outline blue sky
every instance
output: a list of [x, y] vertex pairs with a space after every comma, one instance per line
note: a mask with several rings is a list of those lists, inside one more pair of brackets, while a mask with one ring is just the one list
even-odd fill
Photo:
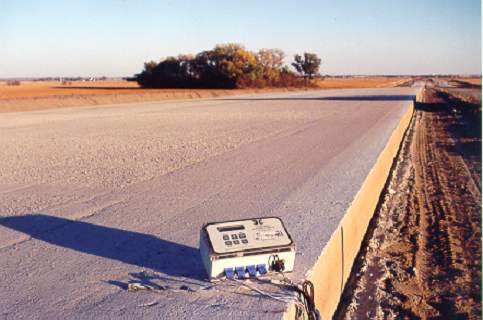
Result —
[[265, 48], [279, 48], [285, 51], [289, 61], [295, 53], [307, 51], [318, 53], [322, 59], [321, 73], [326, 74], [410, 74], [433, 73], [481, 73], [481, 4], [479, 0], [375, 0], [253, 1], [249, 0], [237, 1], [174, 1], [112, 0], [98, 1], [2, 0], [0, 7], [0, 78], [11, 77], [68, 76], [127, 76], [141, 71], [143, 62], [181, 53], [193, 53], [212, 48], [215, 44], [230, 42], [243, 43], [250, 51]]

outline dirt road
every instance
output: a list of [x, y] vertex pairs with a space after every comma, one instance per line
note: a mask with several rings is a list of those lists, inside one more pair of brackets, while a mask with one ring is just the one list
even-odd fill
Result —
[[[481, 315], [481, 110], [477, 105], [463, 102], [450, 94], [462, 94], [460, 89], [445, 89], [440, 93], [433, 88], [426, 91], [425, 100], [419, 104], [386, 193], [370, 228], [339, 307], [336, 319], [368, 319], [372, 318], [397, 319], [480, 319]], [[469, 96], [479, 96], [481, 101], [481, 91], [477, 90]]]

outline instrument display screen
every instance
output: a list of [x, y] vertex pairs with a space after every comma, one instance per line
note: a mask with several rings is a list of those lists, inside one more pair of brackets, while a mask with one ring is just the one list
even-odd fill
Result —
[[220, 232], [228, 232], [232, 231], [245, 230], [245, 227], [242, 225], [236, 225], [232, 226], [219, 227], [216, 229]]

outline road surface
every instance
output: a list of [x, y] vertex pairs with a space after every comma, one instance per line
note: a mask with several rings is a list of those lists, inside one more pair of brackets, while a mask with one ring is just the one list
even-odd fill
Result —
[[[283, 219], [297, 246], [295, 270], [289, 277], [298, 282], [310, 270], [417, 91], [413, 88], [308, 91], [295, 93], [253, 95], [192, 101], [131, 104], [105, 107], [79, 108], [0, 115], [0, 318], [71, 318], [218, 319], [241, 318], [273, 319], [280, 316], [286, 308], [285, 303], [268, 298], [235, 283], [207, 286], [197, 247], [200, 227], [206, 222], [265, 216], [278, 216]], [[159, 289], [154, 292], [128, 292], [126, 283], [141, 279]]]

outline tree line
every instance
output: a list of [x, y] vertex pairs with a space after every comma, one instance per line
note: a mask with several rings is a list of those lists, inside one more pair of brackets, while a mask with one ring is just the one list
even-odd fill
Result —
[[307, 85], [314, 76], [318, 75], [321, 60], [315, 53], [305, 53], [301, 55], [295, 55], [292, 65], [297, 72], [291, 71], [288, 66], [284, 64], [285, 53], [278, 49], [262, 49], [257, 52], [253, 52], [246, 49], [242, 45], [229, 43], [215, 46], [212, 50], [203, 51], [195, 55], [180, 55], [176, 57], [169, 57], [159, 62], [152, 61], [144, 63], [144, 68], [141, 73], [135, 75], [133, 79], [138, 82], [140, 86], [148, 88], [223, 88], [272, 87], [295, 86]]

